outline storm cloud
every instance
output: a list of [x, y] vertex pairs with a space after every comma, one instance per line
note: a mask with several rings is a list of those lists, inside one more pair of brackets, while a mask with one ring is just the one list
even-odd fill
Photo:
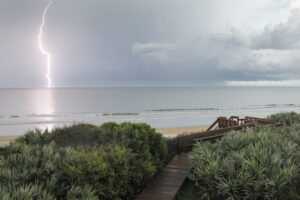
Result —
[[[260, 85], [292, 84], [297, 85], [300, 79], [300, 68], [298, 64], [300, 60], [300, 4], [298, 0], [255, 0], [251, 1], [229, 0], [225, 1], [211, 0], [193, 0], [189, 1], [173, 0], [157, 0], [147, 1], [133, 0], [129, 1], [109, 0], [54, 0], [48, 12], [43, 40], [46, 48], [52, 55], [52, 77], [54, 86], [183, 86], [214, 85], [252, 85], [256, 82]], [[1, 0], [0, 5], [0, 87], [42, 87], [46, 85], [46, 66], [45, 59], [39, 50], [37, 38], [43, 8], [47, 5], [47, 0]]]

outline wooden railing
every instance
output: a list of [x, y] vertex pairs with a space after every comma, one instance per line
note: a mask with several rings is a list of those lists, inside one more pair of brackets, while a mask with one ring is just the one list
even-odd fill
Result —
[[279, 123], [274, 123], [270, 122], [263, 118], [251, 117], [247, 116], [244, 118], [240, 118], [237, 116], [232, 116], [227, 119], [226, 117], [219, 117], [206, 131], [202, 132], [195, 133], [187, 135], [178, 136], [177, 139], [177, 147], [178, 151], [186, 151], [190, 150], [192, 146], [195, 142], [200, 141], [211, 140], [219, 138], [223, 136], [227, 133], [233, 131], [245, 130], [245, 129], [253, 127], [258, 125], [279, 126], [283, 124]]
[[[190, 169], [190, 164], [188, 160], [188, 154], [180, 154], [173, 158], [173, 159], [162, 171], [154, 180], [137, 198], [137, 200], [176, 200], [176, 195], [181, 187]], [[269, 122], [265, 119], [261, 118], [249, 117], [245, 117], [243, 120], [236, 116], [231, 116], [230, 118], [220, 117], [204, 132], [201, 132], [177, 137], [177, 142], [178, 146], [177, 148], [180, 153], [186, 148], [186, 151], [189, 151], [194, 143], [207, 140], [213, 140], [219, 138], [223, 136], [227, 133], [233, 131], [237, 131], [242, 130], [253, 127], [257, 125], [278, 126], [283, 125], [279, 123], [273, 123]]]

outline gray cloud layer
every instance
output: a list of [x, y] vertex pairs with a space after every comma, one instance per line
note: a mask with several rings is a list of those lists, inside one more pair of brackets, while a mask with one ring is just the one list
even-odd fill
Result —
[[286, 23], [280, 23], [272, 27], [267, 26], [262, 33], [252, 38], [253, 46], [253, 48], [260, 49], [275, 49], [282, 50], [299, 49], [300, 47], [300, 10], [298, 9], [294, 9], [296, 10], [293, 10], [289, 19]]
[[[286, 80], [295, 80], [300, 79], [300, 70], [298, 66], [300, 51], [300, 10], [296, 8], [289, 12], [293, 0], [257, 0], [242, 2], [237, 0], [219, 1], [215, 0], [205, 1], [192, 0], [188, 2], [177, 0], [128, 1], [108, 0], [54, 0], [47, 16], [44, 39], [45, 46], [52, 54], [52, 72], [53, 84], [57, 86], [125, 85], [201, 85], [222, 84], [227, 81]], [[0, 86], [46, 86], [46, 75], [45, 60], [38, 48], [37, 37], [39, 24], [41, 23], [41, 12], [48, 1], [28, 0], [1, 0], [0, 5]], [[271, 24], [273, 18], [277, 17], [282, 10], [290, 13], [288, 20]]]

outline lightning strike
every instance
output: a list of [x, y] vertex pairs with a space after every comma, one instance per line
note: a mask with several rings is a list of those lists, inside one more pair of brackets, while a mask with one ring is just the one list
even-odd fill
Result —
[[45, 24], [45, 20], [47, 12], [50, 7], [52, 3], [52, 0], [48, 0], [48, 3], [46, 7], [43, 12], [42, 18], [42, 22], [40, 26], [38, 38], [39, 42], [39, 47], [42, 53], [47, 59], [47, 71], [46, 76], [48, 83], [48, 88], [51, 88], [52, 83], [51, 80], [51, 54], [44, 48], [42, 40], [43, 35], [43, 31]]

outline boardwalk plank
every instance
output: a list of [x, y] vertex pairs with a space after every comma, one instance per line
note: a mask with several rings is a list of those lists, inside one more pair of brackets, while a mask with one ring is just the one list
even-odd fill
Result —
[[182, 154], [175, 156], [173, 159], [162, 171], [154, 180], [137, 198], [137, 200], [171, 200], [175, 199], [176, 196], [188, 173], [190, 169], [190, 165], [188, 161], [188, 154]]

